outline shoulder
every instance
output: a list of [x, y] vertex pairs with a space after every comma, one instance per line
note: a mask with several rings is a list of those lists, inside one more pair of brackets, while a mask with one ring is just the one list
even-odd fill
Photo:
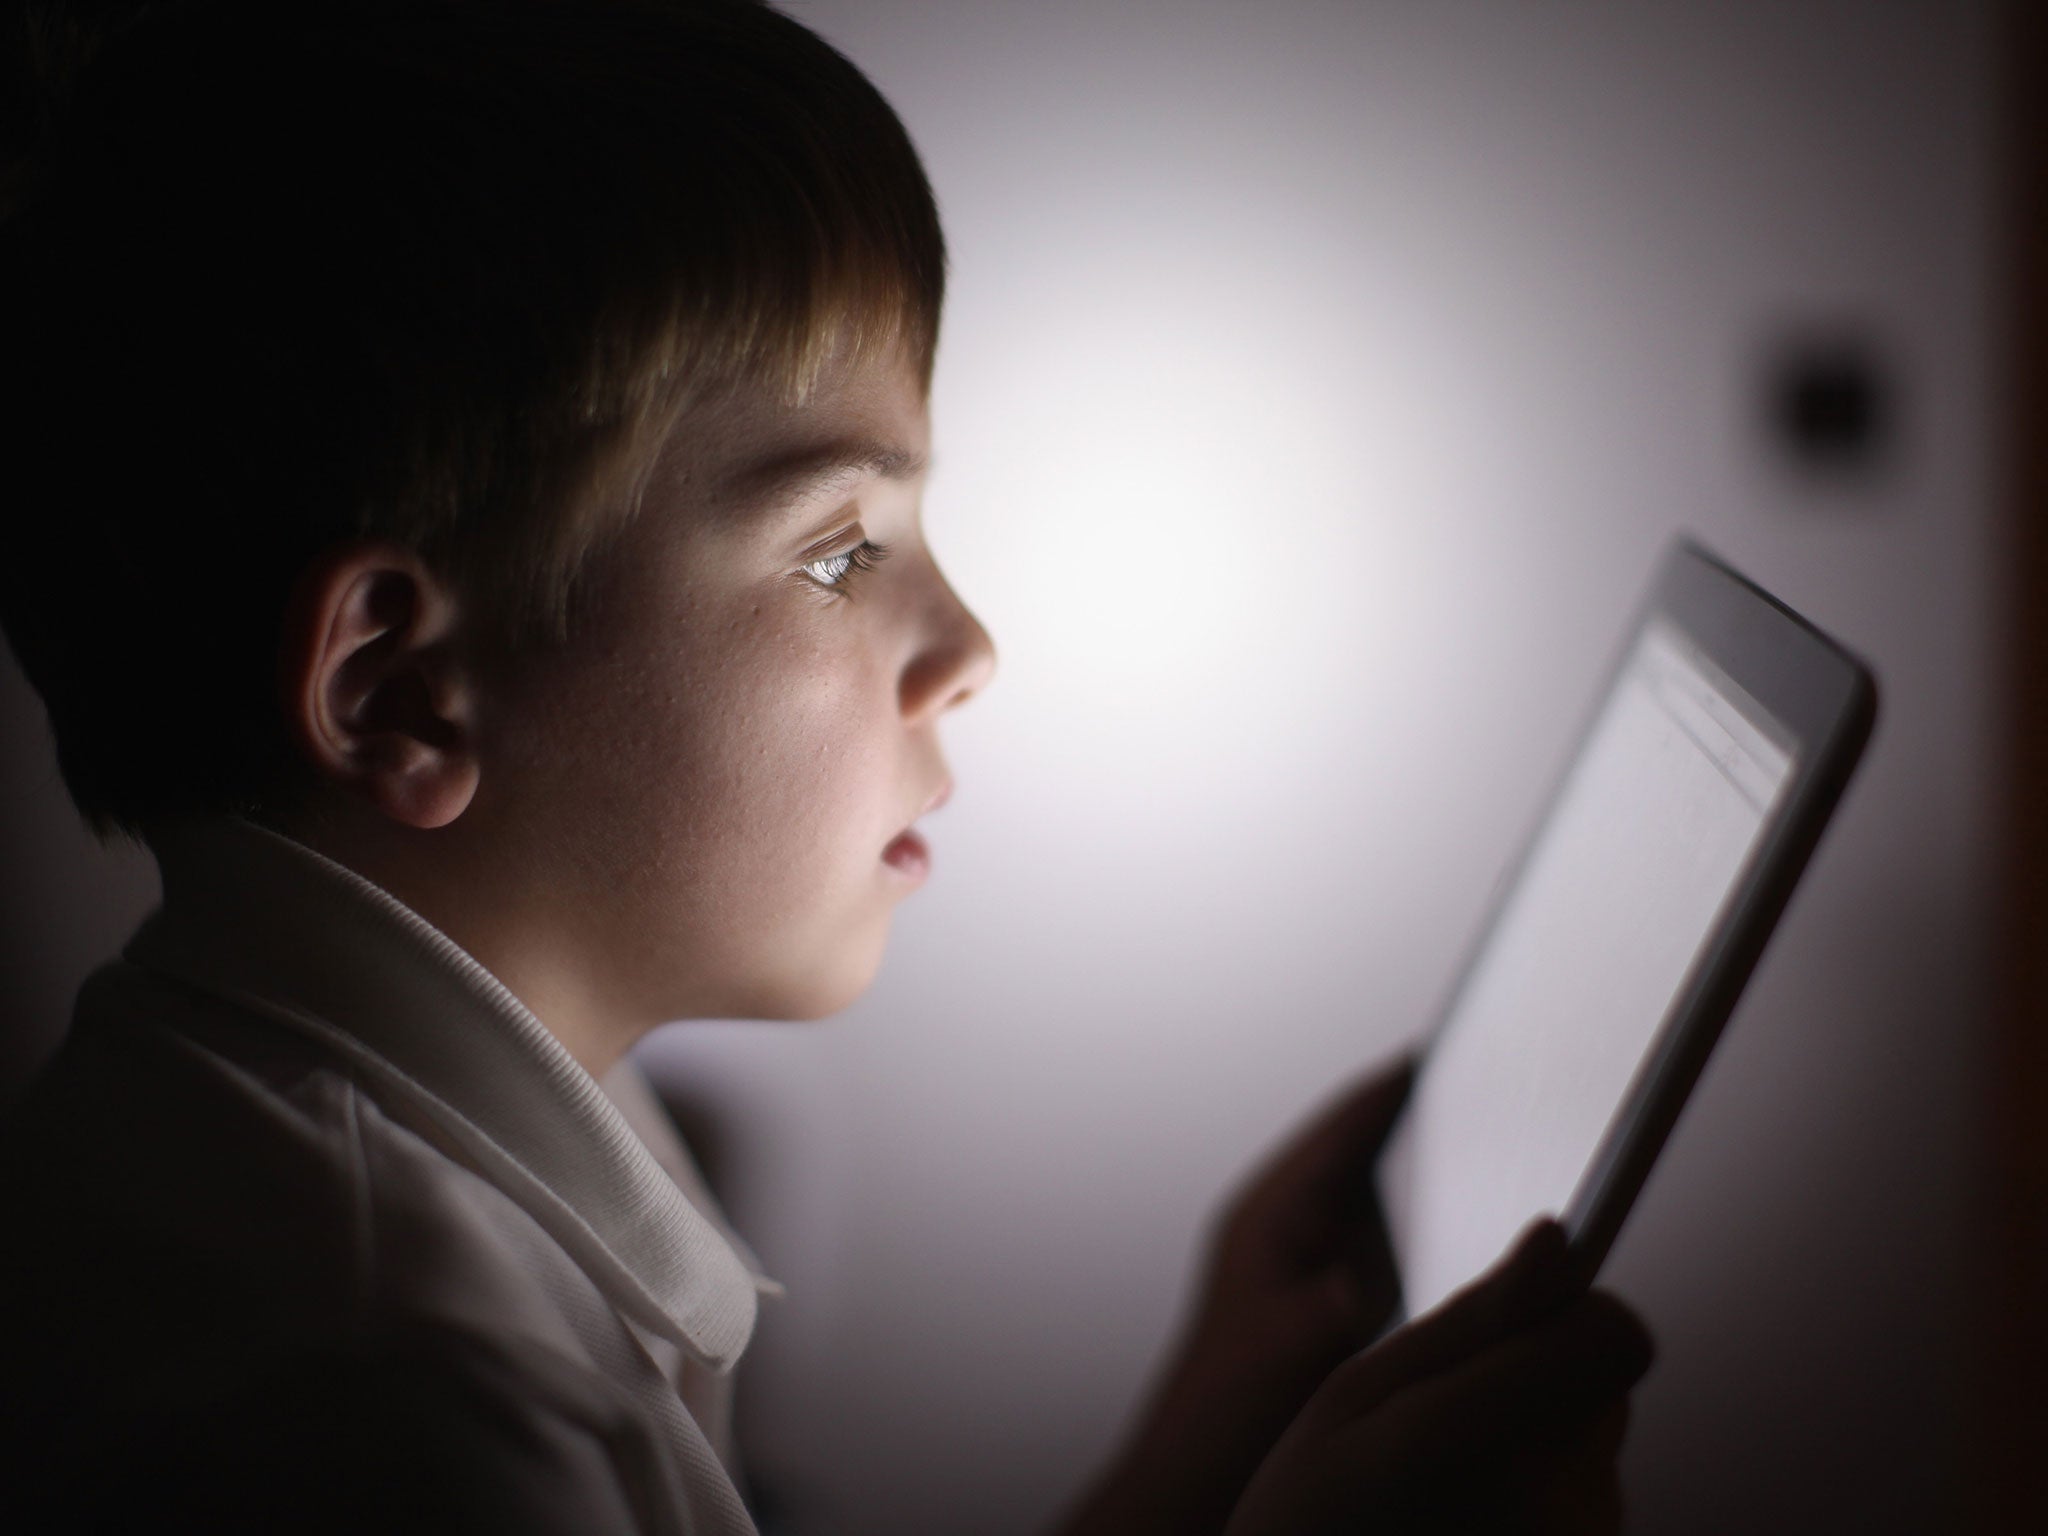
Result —
[[298, 1355], [202, 1408], [152, 1414], [68, 1479], [38, 1478], [44, 1530], [135, 1529], [164, 1531], [431, 1532], [576, 1533], [641, 1529], [653, 1457], [638, 1427], [572, 1378], [455, 1330], [426, 1327], [396, 1330]]
[[470, 1167], [432, 1123], [369, 1092], [349, 1063], [314, 1041], [221, 1000], [116, 964], [88, 983], [71, 1040], [0, 1132], [0, 1209], [7, 1210], [11, 1261], [0, 1268], [0, 1450], [23, 1474], [9, 1485], [66, 1491], [77, 1509], [116, 1500], [100, 1529], [593, 1531], [637, 1528], [624, 1509], [663, 1502], [654, 1432], [628, 1391], [596, 1367], [571, 1318], [604, 1311], [590, 1281], [511, 1197]]
[[294, 1331], [314, 1312], [345, 1316], [357, 1193], [353, 1095], [347, 1076], [276, 1030], [266, 1038], [219, 1002], [158, 982], [118, 962], [97, 972], [82, 991], [72, 1033], [0, 1129], [0, 1195], [22, 1260], [0, 1273], [1, 1327], [10, 1343], [29, 1318], [44, 1332], [86, 1334], [117, 1319], [121, 1333], [204, 1342], [213, 1329], [261, 1330], [288, 1306]]
[[440, 1315], [460, 1325], [519, 1320], [544, 1333], [553, 1309], [530, 1272], [534, 1256], [507, 1240], [523, 1219], [496, 1190], [416, 1131], [392, 1119], [341, 1061], [309, 1039], [118, 963], [97, 973], [82, 996], [73, 1036], [0, 1132], [0, 1194], [16, 1259], [0, 1270], [0, 1397], [69, 1397], [145, 1408], [160, 1400], [197, 1401], [238, 1387], [296, 1353], [359, 1337], [407, 1316]]

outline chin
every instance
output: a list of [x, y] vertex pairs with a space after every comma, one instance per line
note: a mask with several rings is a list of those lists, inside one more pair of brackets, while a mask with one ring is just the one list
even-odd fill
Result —
[[864, 994], [879, 971], [886, 943], [886, 925], [869, 942], [842, 944], [839, 952], [798, 974], [779, 974], [760, 978], [743, 992], [740, 1007], [728, 1011], [727, 1017], [793, 1022], [814, 1021], [842, 1011]]

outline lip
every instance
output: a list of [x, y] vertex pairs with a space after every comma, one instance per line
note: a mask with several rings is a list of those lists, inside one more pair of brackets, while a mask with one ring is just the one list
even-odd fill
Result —
[[905, 829], [887, 844], [882, 853], [882, 862], [900, 875], [915, 881], [921, 881], [929, 874], [931, 862], [929, 846], [915, 829]]
[[[883, 863], [907, 879], [920, 882], [929, 874], [931, 866], [931, 851], [927, 842], [912, 824], [899, 832], [883, 849], [881, 859]], [[951, 798], [954, 786], [950, 779], [940, 784], [913, 822], [942, 808]]]

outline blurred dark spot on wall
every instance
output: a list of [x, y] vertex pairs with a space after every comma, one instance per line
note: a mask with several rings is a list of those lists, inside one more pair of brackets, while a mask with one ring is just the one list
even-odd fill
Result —
[[1794, 326], [1781, 329], [1764, 348], [1762, 399], [1767, 445], [1773, 458], [1794, 472], [1833, 484], [1852, 486], [1888, 477], [1897, 468], [1900, 390], [1896, 364], [1873, 333], [1861, 328]]

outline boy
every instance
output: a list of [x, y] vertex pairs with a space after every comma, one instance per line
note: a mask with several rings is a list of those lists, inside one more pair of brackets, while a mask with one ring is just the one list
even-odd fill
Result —
[[[15, 1506], [62, 1528], [750, 1531], [730, 1464], [725, 1391], [765, 1282], [620, 1062], [655, 1024], [683, 1017], [817, 1018], [859, 994], [930, 854], [914, 824], [949, 793], [937, 721], [990, 681], [991, 644], [932, 562], [917, 520], [944, 255], [929, 187], [896, 118], [853, 67], [793, 22], [746, 0], [361, 0], [323, 5], [184, 0], [87, 27], [83, 5], [30, 8], [49, 103], [7, 194], [4, 355], [25, 400], [8, 459], [47, 546], [0, 576], [0, 615], [49, 712], [67, 785], [95, 828], [142, 836], [163, 868], [164, 906], [81, 994], [70, 1040], [5, 1131], [0, 1180], [12, 1241], [0, 1292], [0, 1369]], [[1067, 1528], [1079, 1532], [1590, 1528], [1609, 1524], [1624, 1395], [1648, 1362], [1640, 1331], [1612, 1301], [1572, 1294], [1549, 1226], [1473, 1292], [1366, 1349], [1395, 1299], [1365, 1177], [1401, 1094], [1394, 1076], [1345, 1102], [1255, 1180], [1222, 1227], [1202, 1305], [1150, 1408]]]

